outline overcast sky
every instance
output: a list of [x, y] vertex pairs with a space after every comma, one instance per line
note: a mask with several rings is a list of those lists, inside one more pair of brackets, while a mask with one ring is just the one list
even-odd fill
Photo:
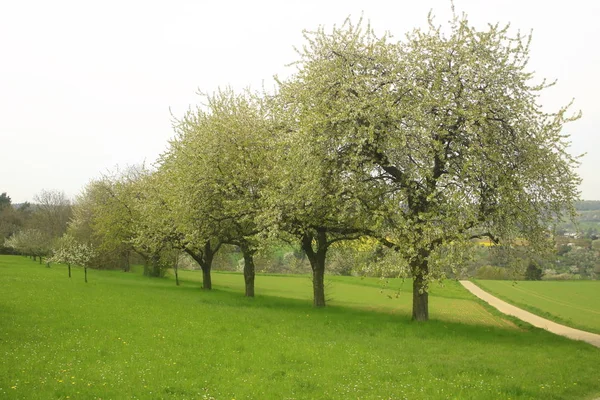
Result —
[[[273, 74], [285, 76], [294, 71], [287, 64], [297, 59], [293, 47], [303, 44], [302, 30], [342, 23], [347, 16], [368, 18], [377, 32], [390, 31], [397, 39], [410, 29], [425, 25], [427, 13], [432, 9], [441, 24], [450, 18], [450, 0], [408, 1], [349, 1], [306, 0], [301, 2], [265, 1], [147, 1], [107, 0], [99, 1], [0, 1], [0, 192], [6, 191], [15, 203], [29, 201], [43, 189], [63, 190], [72, 197], [78, 194], [87, 182], [114, 168], [143, 162], [152, 163], [165, 148], [172, 134], [171, 115], [182, 116], [189, 106], [198, 103], [197, 89], [207, 92], [229, 85], [236, 89], [273, 87]], [[571, 134], [573, 155], [587, 152], [579, 171], [583, 179], [581, 189], [583, 199], [600, 199], [600, 115], [598, 95], [600, 91], [600, 2], [580, 0], [563, 1], [503, 0], [455, 0], [456, 10], [467, 12], [472, 23], [480, 27], [489, 22], [511, 23], [511, 29], [534, 33], [530, 65], [539, 78], [558, 79], [558, 84], [543, 97], [542, 102], [550, 110], [575, 99], [575, 108], [584, 111], [581, 120], [566, 126], [565, 133]]]

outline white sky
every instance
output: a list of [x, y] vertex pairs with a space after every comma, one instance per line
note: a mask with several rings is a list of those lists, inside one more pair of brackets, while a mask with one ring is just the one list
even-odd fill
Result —
[[[170, 109], [177, 118], [198, 101], [197, 89], [207, 92], [229, 85], [236, 89], [272, 87], [274, 74], [285, 76], [293, 70], [286, 65], [297, 59], [292, 46], [302, 45], [302, 30], [339, 24], [349, 15], [369, 19], [377, 32], [390, 31], [398, 38], [409, 30], [425, 24], [428, 11], [433, 9], [439, 24], [450, 18], [450, 0], [406, 1], [365, 0], [284, 2], [280, 1], [132, 1], [0, 0], [0, 192], [6, 191], [15, 203], [29, 201], [43, 189], [59, 189], [74, 197], [89, 180], [119, 166], [153, 161], [166, 149], [167, 141], [172, 135]], [[565, 132], [572, 136], [574, 154], [586, 153], [579, 171], [583, 179], [581, 189], [583, 199], [600, 199], [600, 116], [597, 97], [600, 92], [600, 2], [590, 0], [552, 1], [516, 0], [455, 0], [456, 10], [467, 12], [472, 23], [480, 26], [488, 22], [511, 23], [512, 28], [526, 32], [534, 30], [531, 66], [540, 78], [558, 79], [558, 85], [550, 90], [542, 101], [551, 108], [575, 99], [575, 108], [583, 110], [583, 119], [567, 126]]]

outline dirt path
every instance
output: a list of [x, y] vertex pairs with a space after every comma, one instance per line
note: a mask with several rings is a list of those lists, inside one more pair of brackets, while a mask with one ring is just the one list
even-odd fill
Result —
[[471, 282], [462, 280], [460, 282], [465, 288], [478, 297], [505, 314], [513, 316], [531, 324], [532, 325], [549, 331], [553, 333], [567, 337], [571, 339], [584, 341], [600, 348], [600, 335], [568, 327], [551, 321], [509, 304], [486, 292]]

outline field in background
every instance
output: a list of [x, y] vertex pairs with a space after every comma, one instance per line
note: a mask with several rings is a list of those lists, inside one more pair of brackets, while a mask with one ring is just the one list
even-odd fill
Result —
[[182, 272], [182, 287], [176, 287], [172, 279], [149, 279], [137, 274], [112, 271], [89, 271], [89, 284], [83, 283], [83, 272], [76, 268], [70, 280], [63, 265], [47, 268], [22, 257], [1, 256], [0, 267], [0, 398], [108, 399], [112, 398], [211, 399], [448, 399], [536, 399], [590, 398], [600, 395], [600, 384], [597, 373], [600, 351], [589, 345], [558, 337], [541, 330], [518, 327], [482, 306], [454, 282], [434, 289], [431, 299], [432, 322], [422, 323], [410, 322], [410, 282], [392, 281], [382, 294], [379, 281], [371, 279], [329, 277], [328, 286], [331, 308], [313, 309], [310, 302], [310, 279], [305, 276], [257, 276], [257, 299], [243, 298], [241, 274], [219, 273], [213, 276], [214, 291], [201, 291], [198, 272]]
[[596, 333], [600, 333], [600, 281], [503, 281], [477, 280], [476, 285], [506, 301], [544, 317], [569, 326]]

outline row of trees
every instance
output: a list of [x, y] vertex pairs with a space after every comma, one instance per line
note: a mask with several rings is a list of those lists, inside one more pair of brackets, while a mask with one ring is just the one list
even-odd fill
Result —
[[540, 252], [550, 247], [549, 228], [566, 212], [573, 214], [579, 180], [574, 171], [578, 161], [570, 155], [562, 124], [577, 118], [567, 115], [567, 107], [547, 114], [538, 103], [539, 93], [550, 85], [532, 82], [533, 76], [527, 69], [529, 37], [509, 35], [508, 29], [493, 24], [482, 32], [470, 26], [465, 16], [453, 18], [447, 30], [430, 23], [426, 30], [416, 30], [397, 42], [388, 35], [377, 36], [368, 24], [347, 22], [329, 32], [322, 29], [305, 33], [306, 44], [300, 51], [295, 75], [279, 82], [276, 94], [237, 92], [227, 89], [205, 97], [205, 103], [175, 122], [175, 136], [153, 170], [138, 169], [90, 183], [75, 206], [71, 232], [76, 237], [87, 237], [107, 254], [141, 253], [155, 275], [178, 252], [186, 252], [203, 270], [204, 288], [211, 289], [211, 265], [217, 251], [225, 244], [237, 245], [243, 254], [246, 296], [254, 296], [254, 254], [264, 241], [274, 238], [297, 242], [311, 262], [315, 306], [325, 306], [324, 278], [327, 253], [335, 243], [370, 237], [394, 251], [399, 261], [392, 268], [413, 278], [413, 320], [428, 320], [428, 284], [441, 276], [446, 269], [460, 266], [468, 254], [472, 239], [486, 237], [509, 248], [514, 244], [526, 242], [528, 251]]

